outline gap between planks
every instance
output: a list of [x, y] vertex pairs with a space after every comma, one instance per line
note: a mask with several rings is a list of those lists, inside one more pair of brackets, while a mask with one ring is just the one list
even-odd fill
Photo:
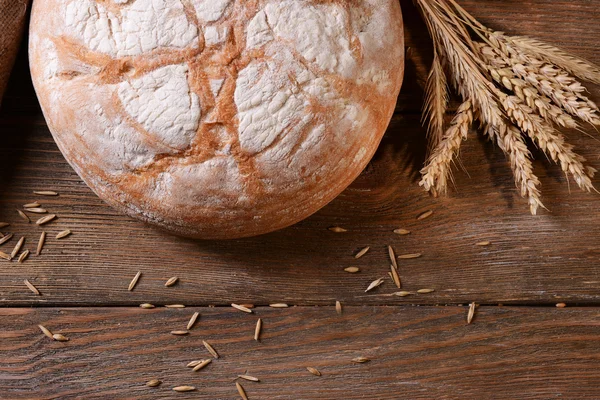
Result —
[[[74, 309], [114, 308], [116, 309], [139, 308], [140, 304], [53, 304], [49, 303], [29, 305], [4, 303], [0, 303], [0, 309], [22, 308], [33, 309], [47, 309], [51, 308]], [[369, 307], [406, 308], [420, 307], [429, 308], [468, 308], [470, 302], [451, 304], [409, 303], [387, 304], [366, 304], [342, 303], [342, 307], [355, 308]], [[502, 304], [492, 303], [479, 303], [477, 299], [473, 299], [478, 308], [484, 307], [497, 308], [556, 308], [556, 304], [565, 302], [559, 300], [551, 303], [510, 303], [506, 302]], [[288, 304], [288, 307], [282, 308], [275, 308], [271, 307], [267, 304], [254, 304], [253, 310], [261, 309], [278, 310], [283, 311], [286, 309], [330, 309], [334, 311], [336, 308], [335, 301], [330, 305], [317, 304], [313, 305], [300, 305]], [[240, 312], [232, 308], [230, 304], [215, 305], [213, 304], [183, 304], [186, 306], [178, 310], [182, 310], [196, 308], [219, 309], [232, 309], [233, 311]], [[566, 309], [585, 308], [600, 308], [600, 302], [596, 303], [573, 302], [573, 303], [566, 302]], [[155, 309], [167, 309], [164, 304], [153, 304]], [[250, 304], [247, 302], [241, 302], [244, 304]]]

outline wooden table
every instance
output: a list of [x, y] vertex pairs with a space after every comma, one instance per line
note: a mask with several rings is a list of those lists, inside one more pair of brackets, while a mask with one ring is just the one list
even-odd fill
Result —
[[[205, 242], [172, 237], [112, 211], [84, 185], [60, 154], [44, 122], [27, 73], [25, 45], [1, 112], [0, 221], [9, 222], [14, 238], [0, 247], [9, 253], [20, 236], [26, 237], [25, 248], [34, 251], [41, 231], [47, 231], [48, 238], [41, 256], [32, 255], [23, 263], [0, 261], [0, 399], [188, 399], [238, 399], [234, 378], [245, 373], [261, 378], [259, 383], [240, 381], [251, 399], [600, 399], [600, 195], [569, 191], [565, 177], [536, 151], [535, 169], [542, 182], [546, 211], [533, 218], [515, 189], [510, 170], [501, 151], [474, 132], [462, 149], [464, 171], [455, 171], [456, 188], [449, 198], [432, 199], [417, 186], [418, 171], [424, 160], [425, 138], [419, 122], [423, 83], [432, 55], [427, 33], [410, 1], [402, 0], [406, 22], [408, 56], [406, 80], [393, 121], [377, 155], [359, 179], [335, 201], [308, 220], [280, 232], [244, 240]], [[596, 0], [460, 0], [464, 6], [492, 28], [534, 36], [600, 63], [600, 11]], [[365, 294], [366, 285], [388, 272], [387, 244], [399, 254], [421, 252], [423, 257], [402, 262], [399, 267], [404, 290], [435, 289], [432, 293], [398, 297], [389, 279], [378, 289]], [[60, 217], [42, 229], [19, 218], [15, 209], [35, 200]], [[600, 144], [597, 133], [590, 137], [574, 132], [568, 138], [593, 166], [600, 169]], [[221, 356], [199, 373], [185, 367], [189, 361], [210, 357], [201, 341], [209, 341]], [[194, 311], [202, 315], [187, 337], [171, 335], [170, 331], [184, 329]], [[39, 331], [38, 323], [71, 339], [67, 342], [51, 341]], [[255, 304], [254, 314], [245, 314], [228, 306], [231, 302]], [[470, 302], [479, 304], [473, 324], [465, 323]], [[58, 190], [58, 198], [32, 195], [33, 190]], [[260, 341], [252, 340], [258, 317], [264, 322]], [[193, 384], [195, 393], [174, 393], [172, 387]], [[133, 292], [126, 289], [137, 271], [143, 274]], [[74, 231], [70, 237], [58, 241], [54, 235], [65, 228]], [[37, 297], [23, 284], [26, 278], [42, 292]], [[357, 261], [353, 255], [367, 245], [372, 250]], [[176, 275], [180, 280], [174, 287], [165, 287], [165, 280]], [[164, 382], [154, 389], [144, 384], [153, 377]], [[430, 209], [435, 214], [420, 222], [416, 216]], [[348, 233], [330, 233], [330, 226], [343, 226]], [[392, 233], [397, 228], [412, 230], [406, 237]], [[343, 272], [349, 266], [361, 267], [358, 275]], [[268, 308], [271, 303], [288, 303], [290, 308]], [[139, 309], [140, 303], [155, 303], [156, 309]], [[320, 378], [307, 372], [309, 366], [322, 371]], [[357, 356], [371, 359], [365, 364], [351, 362]], [[343, 304], [343, 315], [336, 314], [335, 301]], [[485, 248], [474, 244], [486, 239], [493, 243]], [[164, 308], [170, 304], [185, 304], [183, 309]], [[600, 101], [597, 86], [590, 95]]]

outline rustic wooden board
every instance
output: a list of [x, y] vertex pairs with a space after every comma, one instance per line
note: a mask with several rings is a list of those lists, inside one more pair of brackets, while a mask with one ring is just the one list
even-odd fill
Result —
[[[342, 316], [337, 316], [333, 307], [297, 307], [281, 310], [260, 308], [252, 315], [225, 308], [170, 310], [166, 309], [144, 310], [131, 308], [60, 309], [54, 308], [26, 309], [0, 309], [0, 319], [12, 321], [0, 330], [0, 397], [4, 399], [72, 399], [112, 398], [127, 399], [239, 399], [234, 384], [235, 377], [246, 372], [261, 379], [259, 383], [241, 381], [250, 399], [486, 399], [495, 398], [518, 399], [597, 399], [600, 383], [600, 315], [596, 309], [513, 308], [480, 307], [471, 326], [465, 323], [466, 307], [346, 307]], [[202, 340], [210, 341], [221, 357], [203, 370], [195, 373], [185, 366], [189, 361], [211, 357], [202, 346]], [[201, 311], [201, 318], [188, 337], [174, 337], [169, 331], [184, 328], [192, 311]], [[39, 323], [70, 338], [70, 342], [60, 343], [46, 338], [37, 327]], [[254, 325], [258, 317], [264, 320], [264, 328], [260, 343], [253, 340]], [[178, 385], [197, 386], [196, 393], [175, 394], [171, 388]], [[148, 388], [143, 383], [154, 378], [164, 381], [160, 387]], [[312, 366], [321, 371], [322, 377], [311, 376], [305, 366]], [[371, 361], [364, 364], [353, 364], [354, 357], [369, 357]]]
[[[505, 31], [510, 34], [530, 35], [561, 47], [579, 56], [600, 64], [600, 53], [596, 39], [600, 36], [600, 9], [593, 0], [502, 0], [461, 0], [460, 4], [491, 28]], [[396, 111], [404, 113], [420, 113], [423, 87], [432, 57], [432, 48], [427, 30], [411, 0], [400, 0], [403, 11], [405, 27], [405, 44], [407, 48], [406, 77]], [[23, 47], [3, 107], [5, 114], [40, 115], [39, 105], [34, 95], [29, 76], [25, 47]], [[600, 88], [593, 88], [592, 93], [600, 98]]]
[[[58, 152], [42, 120], [3, 120], [0, 125], [6, 137], [0, 145], [2, 169], [0, 220], [12, 223], [5, 231], [16, 235], [0, 249], [10, 253], [19, 236], [27, 236], [25, 248], [34, 251], [41, 228], [21, 220], [14, 209], [35, 199], [60, 217], [44, 228], [49, 234], [43, 254], [22, 264], [0, 260], [0, 305], [52, 304], [57, 305], [135, 305], [148, 300], [161, 304], [182, 302], [191, 305], [227, 304], [233, 301], [261, 304], [283, 301], [298, 305], [331, 304], [337, 299], [351, 304], [460, 303], [474, 300], [485, 303], [563, 302], [599, 303], [600, 299], [599, 252], [600, 225], [597, 217], [600, 195], [571, 192], [557, 167], [540, 160], [535, 167], [542, 180], [546, 204], [551, 211], [532, 218], [524, 202], [517, 194], [503, 155], [495, 146], [475, 138], [464, 143], [463, 165], [471, 177], [459, 170], [456, 174], [456, 191], [450, 198], [434, 199], [423, 193], [414, 179], [424, 146], [417, 116], [397, 116], [373, 163], [349, 190], [316, 215], [291, 228], [265, 236], [233, 241], [206, 242], [175, 238], [120, 215], [105, 205], [80, 181]], [[363, 293], [370, 281], [387, 275], [389, 264], [386, 247], [390, 243], [398, 254], [422, 252], [423, 258], [400, 262], [400, 274], [407, 291], [431, 287], [437, 291], [426, 296], [394, 297], [385, 296], [397, 290], [389, 281], [372, 293]], [[600, 168], [595, 139], [575, 134], [571, 139], [595, 167]], [[128, 283], [139, 269], [145, 273], [133, 294], [126, 290]], [[39, 286], [43, 296], [33, 296], [21, 283], [26, 277]], [[55, 189], [62, 194], [55, 198], [33, 196], [33, 189]], [[363, 246], [372, 246], [372, 251], [358, 261], [352, 257]], [[181, 277], [181, 284], [167, 289], [162, 284], [174, 275]], [[56, 233], [69, 227], [74, 235], [60, 241], [53, 238]], [[429, 209], [436, 211], [431, 218], [417, 222], [416, 216]], [[327, 228], [338, 225], [350, 230], [342, 235], [330, 232]], [[348, 274], [342, 269], [348, 266], [361, 266], [361, 274]], [[400, 226], [414, 233], [401, 237], [391, 232]], [[487, 248], [473, 245], [481, 239], [494, 242]]]
[[[542, 178], [545, 202], [550, 210], [535, 218], [528, 215], [524, 201], [517, 196], [506, 161], [498, 149], [475, 136], [463, 146], [462, 162], [468, 174], [456, 171], [456, 190], [449, 199], [430, 199], [415, 183], [424, 158], [425, 140], [416, 110], [421, 102], [416, 76], [424, 75], [427, 58], [427, 35], [410, 1], [403, 2], [407, 24], [407, 43], [415, 74], [407, 79], [399, 109], [404, 111], [395, 117], [375, 159], [356, 183], [324, 210], [297, 226], [263, 237], [227, 242], [200, 242], [170, 237], [113, 212], [85, 187], [60, 155], [36, 107], [18, 108], [34, 97], [23, 72], [17, 73], [0, 117], [1, 130], [0, 219], [13, 223], [5, 232], [14, 232], [16, 237], [0, 248], [8, 252], [21, 234], [27, 237], [26, 248], [33, 250], [41, 229], [21, 221], [13, 209], [34, 199], [33, 189], [50, 188], [62, 192], [59, 198], [41, 198], [42, 203], [61, 217], [47, 228], [50, 234], [45, 253], [20, 265], [2, 261], [3, 273], [0, 279], [0, 305], [134, 305], [147, 298], [160, 303], [184, 302], [199, 305], [247, 301], [263, 305], [279, 300], [301, 305], [330, 304], [337, 299], [354, 304], [457, 303], [475, 300], [487, 303], [552, 303], [559, 300], [597, 305], [599, 299], [598, 256], [598, 194], [570, 193], [564, 177], [539, 154], [535, 172]], [[597, 7], [586, 1], [563, 2], [467, 1], [463, 4], [495, 28], [541, 37], [600, 62], [595, 39], [600, 30]], [[385, 246], [391, 243], [398, 253], [424, 252], [424, 258], [401, 263], [400, 271], [406, 289], [436, 288], [435, 294], [400, 298], [385, 296], [395, 290], [389, 282], [371, 294], [362, 293], [370, 281], [387, 273], [388, 263]], [[598, 140], [573, 133], [569, 138], [594, 166], [600, 167], [597, 152]], [[145, 273], [135, 294], [125, 291], [128, 281], [139, 269]], [[23, 288], [24, 277], [32, 280], [43, 290], [43, 297], [34, 297]], [[173, 274], [182, 277], [181, 284], [167, 291], [161, 283]], [[65, 228], [73, 229], [75, 235], [58, 243], [52, 235]], [[356, 262], [351, 255], [366, 245], [373, 246], [370, 254]], [[435, 209], [434, 217], [419, 223], [414, 217], [426, 209]], [[391, 231], [399, 226], [414, 230], [411, 236], [397, 237]], [[333, 234], [326, 229], [335, 224], [351, 229], [347, 234]], [[364, 270], [358, 275], [345, 274], [341, 269], [354, 264]], [[480, 240], [493, 240], [493, 245], [483, 249], [472, 244]], [[521, 6], [532, 12], [517, 12]]]
[[[532, 218], [515, 190], [510, 170], [500, 150], [473, 133], [460, 154], [465, 171], [455, 172], [456, 189], [448, 199], [431, 199], [418, 186], [418, 171], [424, 160], [424, 131], [419, 124], [424, 82], [432, 55], [428, 35], [410, 0], [401, 0], [406, 26], [407, 66], [406, 79], [390, 129], [372, 163], [351, 187], [321, 212], [296, 226], [266, 236], [235, 241], [203, 242], [172, 237], [118, 214], [104, 204], [81, 181], [59, 153], [44, 122], [28, 76], [25, 45], [0, 112], [0, 220], [12, 223], [0, 231], [16, 234], [0, 251], [10, 252], [20, 236], [27, 237], [25, 248], [34, 251], [41, 229], [18, 218], [15, 208], [36, 199], [60, 218], [43, 229], [49, 234], [44, 253], [21, 264], [0, 260], [0, 307], [0, 349], [0, 399], [180, 398], [237, 399], [233, 378], [246, 371], [261, 378], [261, 383], [242, 382], [251, 399], [489, 399], [597, 399], [600, 388], [600, 314], [597, 307], [555, 309], [554, 302], [600, 306], [600, 196], [570, 189], [560, 171], [537, 152], [536, 172], [542, 180], [544, 200], [550, 211]], [[538, 37], [600, 64], [600, 9], [594, 0], [459, 0], [462, 5], [494, 29]], [[379, 290], [363, 293], [370, 281], [387, 275], [387, 244], [400, 253], [422, 252], [424, 257], [399, 264], [404, 290], [435, 289], [430, 295], [389, 296], [397, 290], [388, 279]], [[226, 307], [143, 310], [131, 307], [147, 301], [155, 304], [224, 305], [234, 302], [262, 305], [281, 301], [300, 306], [279, 310], [260, 307], [250, 316]], [[587, 137], [573, 131], [568, 140], [600, 170], [598, 135]], [[206, 338], [223, 356], [196, 374], [183, 366], [192, 359], [208, 357], [200, 342]], [[473, 325], [465, 325], [466, 307], [431, 307], [435, 304], [471, 303], [528, 305], [523, 307], [480, 307]], [[183, 328], [194, 310], [203, 315], [189, 337], [173, 337], [169, 331]], [[67, 343], [52, 342], [38, 331], [38, 322], [71, 338]], [[261, 344], [251, 340], [257, 317], [265, 320]], [[169, 389], [180, 384], [196, 385], [198, 392], [178, 395]], [[33, 196], [32, 190], [55, 189], [62, 194], [55, 198]], [[139, 269], [144, 272], [134, 292], [127, 292], [128, 283]], [[24, 286], [23, 279], [30, 279], [43, 293], [37, 297]], [[165, 381], [160, 388], [148, 389], [143, 382], [155, 377]], [[58, 242], [53, 235], [69, 227], [73, 236]], [[358, 355], [373, 358], [369, 364], [355, 365], [350, 360]], [[372, 249], [361, 261], [352, 257], [364, 245]], [[436, 211], [431, 218], [418, 222], [415, 216], [428, 209]], [[170, 276], [180, 276], [180, 283], [170, 289], [163, 286]], [[344, 315], [338, 316], [332, 306], [337, 299], [344, 303]], [[304, 369], [309, 365], [321, 369], [323, 377], [314, 377]], [[350, 232], [335, 235], [326, 228], [341, 225]], [[413, 232], [403, 238], [391, 232], [400, 226]], [[351, 276], [342, 269], [358, 265], [362, 272]], [[600, 102], [600, 88], [593, 87], [590, 95]], [[473, 245], [480, 240], [493, 241], [488, 248]]]

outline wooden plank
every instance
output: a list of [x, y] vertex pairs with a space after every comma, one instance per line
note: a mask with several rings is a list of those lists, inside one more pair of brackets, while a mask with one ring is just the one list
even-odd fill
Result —
[[[4, 166], [1, 173], [0, 220], [12, 223], [3, 233], [13, 232], [15, 237], [0, 248], [9, 254], [19, 237], [26, 236], [25, 248], [34, 251], [41, 231], [49, 232], [42, 256], [33, 255], [22, 264], [0, 260], [0, 305], [56, 304], [134, 305], [151, 300], [159, 304], [184, 303], [191, 305], [228, 304], [233, 301], [266, 304], [283, 301], [298, 305], [332, 305], [337, 299], [351, 304], [460, 303], [476, 300], [485, 303], [567, 302], [600, 303], [598, 249], [600, 196], [570, 190], [557, 166], [549, 164], [537, 153], [536, 173], [541, 177], [545, 204], [551, 210], [536, 217], [529, 216], [525, 201], [516, 193], [509, 166], [498, 147], [475, 138], [463, 143], [462, 162], [467, 172], [455, 171], [456, 189], [449, 198], [432, 199], [415, 183], [416, 173], [423, 160], [423, 133], [416, 116], [396, 117], [376, 157], [359, 179], [342, 195], [318, 214], [295, 226], [273, 234], [241, 240], [206, 242], [183, 239], [164, 234], [114, 212], [91, 192], [64, 161], [42, 121], [5, 120], [0, 126], [6, 136], [0, 145], [0, 155]], [[398, 290], [389, 280], [373, 292], [363, 293], [370, 281], [386, 276], [390, 266], [386, 246], [393, 245], [397, 254], [423, 252], [423, 258], [400, 261], [400, 274], [405, 290], [436, 289], [432, 294], [398, 298], [389, 295]], [[60, 218], [42, 228], [21, 220], [14, 209], [37, 199]], [[600, 168], [595, 139], [575, 133], [570, 139], [595, 168]], [[40, 288], [42, 296], [32, 295], [22, 283], [26, 277]], [[127, 292], [129, 282], [139, 269], [144, 273], [134, 292]], [[33, 196], [33, 190], [54, 189], [62, 194], [57, 197]], [[171, 289], [163, 286], [170, 276], [180, 276], [180, 283]], [[54, 235], [65, 228], [74, 231], [67, 239], [55, 240]], [[431, 218], [417, 222], [416, 216], [429, 209], [436, 211]], [[366, 245], [372, 250], [358, 261], [352, 256]], [[392, 230], [401, 227], [413, 231], [408, 237], [394, 234]], [[336, 235], [327, 228], [341, 225], [350, 232]], [[356, 265], [363, 270], [357, 274], [344, 273], [343, 268]], [[474, 243], [489, 239], [493, 245], [481, 248]]]
[[[600, 64], [600, 54], [598, 50], [597, 39], [600, 35], [600, 9], [594, 1], [584, 0], [549, 1], [545, 0], [461, 0], [460, 4], [491, 28], [505, 31], [510, 34], [527, 35], [541, 39], [570, 51], [579, 56]], [[401, 0], [405, 24], [407, 55], [405, 83], [398, 103], [397, 112], [420, 113], [424, 84], [432, 57], [432, 49], [428, 33], [417, 11], [410, 0]], [[3, 107], [8, 115], [24, 114], [28, 115], [41, 113], [31, 84], [27, 60], [26, 44], [24, 42]], [[600, 94], [599, 88], [593, 88], [592, 93], [598, 98]]]
[[[456, 171], [456, 191], [447, 199], [430, 199], [417, 185], [418, 171], [424, 160], [425, 140], [418, 113], [421, 101], [420, 81], [426, 74], [429, 41], [423, 25], [410, 1], [403, 0], [409, 51], [408, 73], [397, 115], [373, 162], [351, 187], [323, 211], [292, 228], [258, 238], [224, 242], [199, 242], [171, 237], [117, 214], [101, 202], [78, 178], [59, 153], [41, 117], [27, 74], [26, 61], [23, 56], [0, 116], [3, 140], [0, 144], [0, 219], [13, 224], [3, 232], [14, 232], [15, 238], [0, 248], [10, 252], [19, 236], [27, 236], [25, 248], [34, 250], [41, 229], [19, 220], [14, 208], [36, 199], [60, 216], [57, 221], [47, 226], [49, 240], [41, 257], [32, 256], [22, 265], [0, 261], [0, 305], [135, 305], [149, 298], [160, 304], [182, 303], [199, 305], [227, 304], [233, 301], [263, 304], [282, 301], [300, 305], [328, 305], [339, 299], [349, 304], [460, 303], [475, 300], [487, 303], [551, 303], [563, 301], [597, 305], [600, 301], [597, 242], [600, 235], [598, 196], [569, 191], [565, 178], [537, 152], [536, 172], [543, 181], [544, 201], [550, 210], [537, 217], [529, 217], [525, 203], [515, 191], [509, 167], [499, 149], [474, 137], [463, 145], [462, 163], [469, 175]], [[460, 3], [493, 28], [540, 37], [600, 63], [596, 38], [600, 32], [600, 10], [590, 1], [485, 1], [465, 0]], [[426, 296], [389, 297], [396, 289], [389, 280], [371, 294], [363, 293], [369, 282], [386, 275], [388, 267], [386, 245], [393, 245], [397, 253], [422, 252], [423, 258], [401, 262], [400, 273], [406, 291], [432, 287], [437, 291]], [[597, 140], [573, 132], [568, 139], [598, 168]], [[48, 187], [62, 192], [59, 198], [34, 198], [31, 191]], [[134, 293], [126, 292], [127, 284], [139, 269], [145, 273]], [[40, 287], [43, 296], [33, 296], [22, 284], [26, 277]], [[182, 278], [178, 286], [165, 290], [163, 282], [174, 274]], [[75, 234], [59, 242], [53, 237], [58, 231], [70, 228]], [[417, 223], [415, 216], [428, 209], [436, 210], [432, 218]], [[372, 246], [371, 252], [357, 262], [352, 256], [364, 246]], [[343, 235], [331, 233], [326, 228], [339, 224], [351, 230]], [[346, 266], [360, 266], [362, 272], [353, 276], [342, 271]], [[401, 226], [414, 232], [403, 238], [391, 232]], [[492, 246], [482, 248], [473, 245], [480, 240], [492, 240]]]
[[[2, 398], [19, 399], [131, 398], [140, 399], [238, 399], [234, 383], [237, 375], [246, 373], [261, 379], [259, 383], [241, 381], [250, 399], [432, 399], [548, 399], [553, 398], [596, 399], [600, 383], [600, 314], [593, 308], [562, 309], [521, 307], [517, 308], [480, 307], [471, 326], [466, 324], [466, 307], [346, 307], [342, 316], [338, 316], [333, 307], [297, 307], [288, 309], [258, 309], [251, 315], [225, 308], [172, 310], [165, 309], [145, 310], [125, 308], [69, 309], [0, 309], [0, 392]], [[198, 373], [186, 367], [187, 362], [210, 357], [202, 345], [202, 340], [208, 340], [222, 356]], [[171, 330], [184, 328], [193, 310], [201, 313], [200, 321], [187, 337], [177, 337], [170, 334]], [[38, 328], [39, 323], [68, 337], [68, 342], [55, 342], [44, 336]], [[254, 326], [258, 317], [264, 320], [264, 329], [259, 343], [253, 340]], [[194, 385], [198, 391], [187, 394], [176, 394], [170, 389], [178, 385]], [[163, 385], [150, 389], [144, 385], [149, 379], [160, 379]], [[357, 357], [368, 357], [370, 362], [359, 365], [351, 361]], [[306, 366], [317, 368], [323, 376], [312, 376]]]

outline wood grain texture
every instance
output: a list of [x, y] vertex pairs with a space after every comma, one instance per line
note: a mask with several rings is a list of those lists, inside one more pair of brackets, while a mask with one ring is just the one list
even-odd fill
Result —
[[[158, 304], [181, 303], [192, 305], [228, 304], [232, 302], [264, 304], [283, 301], [298, 305], [331, 305], [337, 300], [354, 305], [463, 303], [475, 300], [484, 303], [551, 304], [560, 301], [584, 304], [600, 304], [598, 195], [581, 193], [569, 185], [557, 167], [536, 152], [536, 173], [542, 178], [543, 200], [550, 210], [537, 217], [529, 216], [527, 206], [515, 190], [509, 166], [498, 148], [474, 134], [463, 146], [461, 160], [466, 172], [455, 171], [456, 189], [449, 198], [432, 199], [417, 186], [418, 171], [424, 162], [425, 140], [418, 113], [422, 99], [420, 80], [425, 76], [430, 52], [427, 34], [410, 2], [403, 0], [410, 58], [407, 78], [397, 113], [373, 162], [346, 192], [316, 215], [291, 228], [265, 236], [235, 241], [203, 242], [174, 238], [120, 215], [105, 205], [80, 181], [58, 151], [41, 116], [23, 68], [16, 74], [0, 115], [0, 220], [12, 223], [2, 231], [15, 233], [15, 238], [0, 247], [8, 253], [21, 235], [27, 237], [25, 248], [34, 251], [41, 229], [20, 219], [14, 209], [36, 199], [60, 218], [45, 227], [49, 237], [43, 254], [18, 264], [0, 260], [0, 305], [135, 305], [148, 300]], [[495, 29], [539, 37], [600, 63], [600, 54], [596, 40], [600, 31], [600, 12], [593, 1], [478, 1], [468, 0], [460, 3]], [[423, 252], [422, 258], [400, 262], [400, 275], [406, 290], [433, 288], [435, 293], [401, 298], [388, 295], [397, 290], [388, 279], [379, 289], [367, 294], [363, 292], [372, 280], [386, 276], [389, 267], [386, 245], [393, 245], [398, 254]], [[596, 169], [600, 167], [597, 136], [589, 137], [573, 131], [568, 138]], [[35, 197], [32, 190], [53, 188], [62, 194], [55, 198]], [[126, 291], [128, 283], [138, 270], [144, 273], [134, 292]], [[22, 284], [26, 277], [40, 289], [42, 296], [34, 296]], [[357, 262], [352, 255], [365, 246], [371, 246], [371, 252]], [[174, 288], [164, 288], [164, 282], [175, 274], [182, 279]], [[74, 235], [60, 241], [54, 239], [56, 232], [69, 228]], [[431, 208], [436, 213], [425, 221], [416, 221], [416, 215]], [[399, 226], [413, 231], [412, 235], [401, 237], [391, 232]], [[326, 228], [341, 225], [350, 232], [337, 235]], [[358, 266], [363, 270], [354, 276], [343, 271], [347, 266]], [[491, 240], [489, 248], [473, 245], [480, 240]], [[597, 89], [592, 96], [600, 101]]]
[[[172, 310], [164, 309], [145, 310], [126, 308], [68, 309], [0, 309], [0, 320], [11, 320], [0, 329], [0, 397], [4, 399], [94, 399], [98, 398], [143, 399], [238, 399], [234, 381], [237, 375], [246, 373], [259, 378], [259, 383], [241, 381], [250, 399], [492, 399], [596, 399], [600, 383], [600, 316], [596, 309], [573, 309], [480, 307], [472, 324], [466, 325], [467, 307], [345, 307], [343, 316], [338, 316], [333, 307], [297, 307], [280, 310], [258, 308], [252, 316], [229, 308]], [[209, 357], [201, 341], [208, 340], [222, 356], [197, 373], [186, 367], [188, 362]], [[201, 313], [200, 321], [187, 337], [174, 337], [169, 331], [184, 328], [193, 310]], [[71, 339], [62, 343], [49, 340], [36, 326], [40, 324]], [[253, 340], [254, 325], [258, 317], [264, 320], [264, 328], [260, 343]], [[186, 394], [173, 393], [171, 387], [192, 384], [198, 391]], [[143, 384], [152, 379], [162, 380], [162, 386], [149, 388]], [[351, 361], [357, 357], [368, 357], [370, 362], [359, 365]], [[306, 366], [317, 368], [323, 376], [312, 376]]]
[[[565, 1], [551, 0], [505, 0], [501, 1], [491, 0], [461, 0], [460, 4], [491, 28], [505, 31], [510, 34], [529, 35], [553, 44], [600, 65], [600, 54], [596, 39], [600, 34], [600, 27], [597, 23], [600, 18], [600, 9], [594, 0], [569, 0]], [[411, 0], [400, 0], [404, 16], [405, 30], [405, 43], [407, 50], [405, 80], [397, 107], [398, 113], [420, 113], [424, 86], [432, 59], [432, 46], [425, 26]], [[10, 83], [3, 108], [6, 115], [40, 115], [40, 108], [34, 94], [28, 68], [26, 47], [22, 46], [21, 52]], [[592, 91], [596, 98], [600, 98], [600, 88], [594, 87]]]
[[[469, 175], [456, 171], [456, 190], [450, 198], [432, 199], [414, 181], [414, 172], [422, 160], [422, 132], [415, 116], [397, 116], [373, 163], [345, 193], [316, 215], [291, 228], [265, 236], [235, 241], [202, 242], [171, 237], [114, 212], [86, 187], [63, 160], [41, 120], [4, 122], [0, 125], [8, 137], [0, 145], [3, 166], [0, 220], [12, 223], [3, 231], [16, 236], [0, 248], [9, 254], [19, 237], [26, 236], [25, 248], [34, 251], [41, 230], [49, 232], [42, 256], [31, 256], [23, 265], [1, 260], [0, 305], [58, 304], [135, 305], [148, 300], [161, 304], [182, 303], [193, 305], [228, 304], [232, 302], [264, 304], [283, 301], [296, 305], [331, 304], [338, 300], [353, 304], [443, 303], [482, 302], [580, 302], [588, 304], [600, 302], [597, 240], [600, 236], [597, 212], [600, 196], [570, 190], [558, 168], [540, 160], [535, 167], [543, 182], [544, 200], [551, 211], [533, 218], [514, 187], [509, 167], [498, 148], [474, 138], [464, 144], [462, 162]], [[370, 281], [387, 275], [389, 264], [386, 246], [392, 244], [397, 254], [423, 252], [423, 258], [400, 261], [400, 275], [405, 289], [433, 288], [437, 291], [426, 296], [388, 297], [396, 288], [388, 281], [371, 293], [363, 293]], [[42, 228], [22, 220], [14, 209], [35, 199], [59, 218]], [[577, 148], [599, 169], [595, 139], [580, 135], [572, 135]], [[43, 296], [34, 296], [21, 284], [25, 277], [38, 286]], [[139, 269], [144, 273], [134, 292], [127, 292], [127, 285]], [[61, 193], [59, 197], [42, 197], [31, 194], [36, 189], [52, 189]], [[436, 211], [431, 218], [417, 222], [416, 216], [429, 209]], [[172, 276], [180, 276], [179, 284], [165, 289], [164, 282]], [[352, 256], [366, 245], [372, 250], [358, 261]], [[350, 231], [339, 235], [327, 230], [332, 226], [342, 226]], [[59, 241], [55, 234], [69, 228], [74, 234]], [[347, 274], [343, 268], [356, 265], [363, 270], [357, 274]], [[392, 232], [400, 226], [413, 232], [403, 237]], [[489, 247], [474, 246], [483, 239], [493, 242]]]
[[[22, 264], [0, 260], [0, 307], [0, 327], [0, 400], [41, 399], [239, 399], [233, 378], [246, 372], [261, 378], [261, 383], [241, 382], [251, 400], [262, 399], [597, 399], [600, 386], [600, 314], [597, 307], [571, 308], [572, 304], [600, 305], [600, 195], [571, 191], [559, 169], [536, 152], [535, 170], [543, 182], [543, 200], [551, 211], [532, 218], [515, 189], [509, 166], [498, 148], [473, 133], [463, 146], [461, 158], [465, 171], [455, 170], [456, 187], [450, 198], [430, 199], [417, 185], [418, 171], [424, 162], [425, 134], [419, 123], [424, 83], [432, 56], [428, 34], [410, 0], [401, 0], [406, 25], [407, 73], [394, 120], [374, 160], [356, 182], [335, 201], [308, 220], [283, 231], [256, 238], [233, 241], [205, 242], [174, 238], [112, 211], [83, 184], [58, 151], [44, 122], [29, 79], [24, 45], [0, 112], [0, 220], [12, 223], [0, 231], [16, 235], [0, 248], [8, 254], [21, 236], [27, 237], [24, 248], [34, 251], [42, 229], [49, 235], [41, 257], [31, 256]], [[537, 37], [600, 64], [600, 8], [592, 0], [460, 0], [461, 4], [493, 29]], [[423, 258], [399, 262], [404, 291], [432, 287], [436, 292], [399, 298], [389, 295], [397, 290], [389, 279], [373, 292], [363, 293], [370, 282], [388, 273], [387, 244], [399, 254], [422, 252]], [[144, 310], [134, 306], [147, 302], [155, 304], [225, 305], [231, 302], [265, 304], [284, 302], [302, 306], [285, 309], [257, 308], [252, 315], [221, 307]], [[60, 218], [41, 229], [20, 219], [15, 209], [36, 199]], [[570, 131], [569, 139], [594, 167], [600, 168], [598, 134], [589, 137]], [[210, 340], [222, 357], [196, 374], [184, 366], [191, 360], [208, 357], [201, 340]], [[467, 302], [529, 304], [525, 307], [479, 307], [472, 325], [466, 325]], [[187, 337], [175, 337], [168, 332], [184, 329], [194, 311], [202, 313], [198, 323]], [[70, 338], [65, 344], [49, 340], [36, 328], [39, 323]], [[188, 394], [171, 392], [173, 385], [194, 384], [199, 390]], [[258, 317], [265, 322], [260, 344], [252, 339]], [[42, 189], [59, 190], [60, 197], [36, 197], [31, 192]], [[144, 273], [132, 293], [126, 288], [138, 270]], [[28, 278], [42, 293], [34, 296], [22, 281]], [[350, 359], [361, 355], [373, 359], [368, 364], [353, 364]], [[152, 377], [164, 381], [158, 389], [143, 386]], [[74, 232], [70, 237], [56, 241], [55, 234], [67, 228]], [[429, 209], [436, 211], [431, 218], [417, 222], [416, 216]], [[358, 261], [352, 255], [368, 245], [371, 251]], [[330, 226], [342, 226], [350, 231], [341, 235], [328, 231]], [[313, 377], [304, 367], [317, 367], [324, 376]], [[348, 265], [362, 268], [357, 275], [342, 271]], [[391, 232], [400, 227], [413, 231], [406, 237]], [[173, 275], [181, 279], [169, 289], [164, 284]], [[336, 315], [335, 300], [343, 302], [343, 316]], [[462, 307], [432, 307], [437, 303], [466, 304]], [[592, 87], [591, 96], [600, 102], [600, 88]], [[493, 242], [488, 248], [473, 245], [483, 239]], [[568, 302], [569, 308], [555, 309], [556, 302]]]

